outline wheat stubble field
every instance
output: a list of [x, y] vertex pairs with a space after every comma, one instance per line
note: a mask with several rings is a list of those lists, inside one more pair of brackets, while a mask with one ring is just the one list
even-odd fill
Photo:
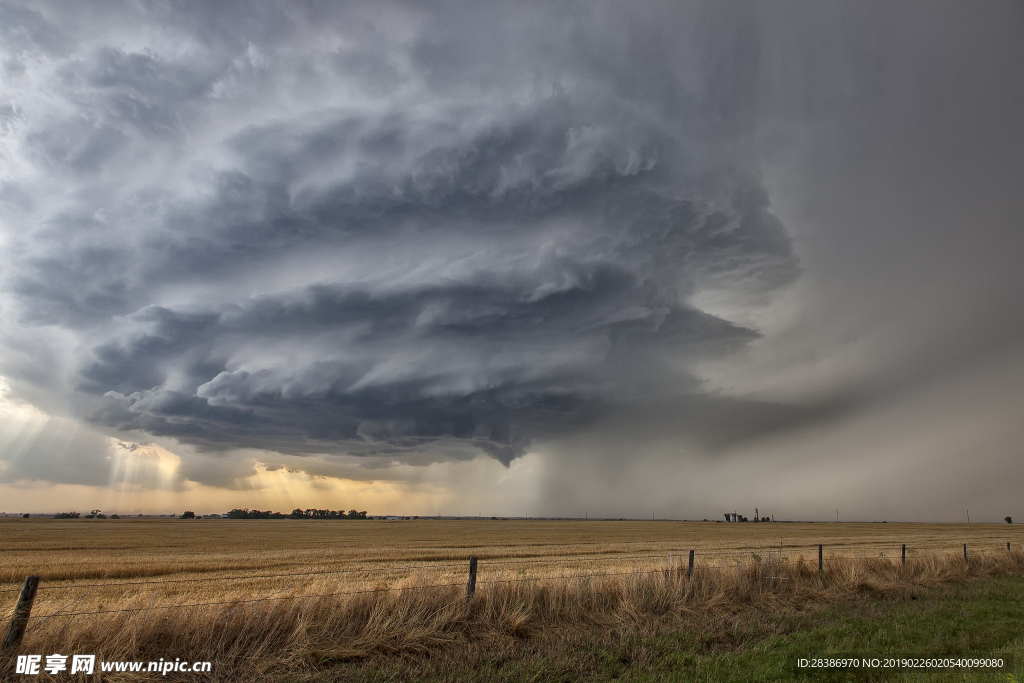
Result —
[[[1024, 530], [1017, 525], [702, 523], [673, 522], [446, 520], [369, 521], [128, 519], [104, 520], [0, 519], [0, 596], [9, 615], [26, 574], [42, 577], [23, 651], [100, 652], [107, 658], [144, 659], [181, 656], [215, 661], [215, 677], [230, 680], [286, 674], [313, 676], [327, 665], [375, 656], [417, 656], [478, 641], [530, 638], [576, 628], [640, 627], [705, 618], [746, 608], [787, 610], [867, 591], [874, 593], [962, 580], [973, 575], [1019, 572], [1024, 565]], [[466, 599], [468, 557], [479, 557], [477, 592], [471, 604]], [[825, 573], [817, 572], [817, 544], [825, 545]], [[686, 565], [690, 548], [695, 550], [696, 566], [692, 578]], [[900, 563], [900, 546], [908, 545], [908, 564]], [[962, 560], [963, 543], [968, 543], [969, 561]]]

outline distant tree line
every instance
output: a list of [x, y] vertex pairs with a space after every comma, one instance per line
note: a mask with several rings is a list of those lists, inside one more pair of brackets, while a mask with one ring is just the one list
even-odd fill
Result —
[[255, 509], [251, 510], [246, 508], [240, 509], [231, 509], [226, 516], [231, 519], [281, 519], [289, 517], [285, 513], [259, 510]]
[[[73, 511], [71, 512], [64, 512], [54, 515], [54, 519], [76, 519], [83, 516], [78, 512]], [[100, 509], [94, 509], [84, 516], [85, 519], [106, 519], [107, 515], [102, 513]], [[116, 514], [112, 518], [119, 518]]]
[[346, 512], [342, 510], [316, 509], [311, 508], [305, 510], [297, 508], [288, 514], [270, 511], [252, 510], [246, 508], [240, 509], [236, 508], [229, 511], [226, 516], [230, 519], [283, 519], [287, 518], [294, 519], [367, 519], [367, 512], [353, 509]]
[[[73, 511], [71, 512], [64, 512], [54, 515], [54, 519], [76, 519], [83, 516], [78, 512]], [[103, 514], [100, 510], [93, 510], [88, 514], [84, 515], [84, 519], [106, 519], [107, 515]], [[114, 514], [109, 518], [114, 519], [120, 519], [120, 515]], [[29, 517], [27, 513], [24, 517]]]
[[[346, 512], [342, 510], [316, 509], [295, 509], [290, 513], [286, 513], [243, 508], [237, 508], [229, 511], [226, 516], [231, 519], [367, 519], [367, 512], [353, 509]], [[80, 512], [60, 512], [53, 517], [57, 519], [77, 519], [83, 516]], [[84, 516], [87, 519], [104, 519], [108, 517], [99, 510], [93, 510]], [[193, 511], [189, 510], [179, 515], [179, 519], [196, 519], [198, 515]], [[112, 515], [111, 519], [119, 519], [119, 515]]]

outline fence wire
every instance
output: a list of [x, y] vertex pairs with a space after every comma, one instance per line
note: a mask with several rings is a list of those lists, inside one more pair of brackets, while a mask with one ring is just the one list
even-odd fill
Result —
[[[316, 571], [312, 571], [236, 576], [210, 576], [176, 579], [164, 579], [149, 581], [116, 582], [81, 584], [77, 583], [41, 586], [36, 590], [66, 590], [84, 588], [157, 585], [172, 583], [206, 582], [213, 581], [251, 581], [270, 578], [331, 575], [337, 574], [406, 571], [414, 571], [443, 568], [464, 568], [465, 562], [398, 566], [382, 566]], [[666, 558], [670, 553], [677, 553], [681, 556], [688, 551], [676, 551], [672, 550], [641, 555], [596, 555], [586, 554], [549, 556], [534, 558], [489, 558], [484, 555], [477, 555], [478, 559], [483, 562], [496, 560], [503, 564], [511, 565], [524, 564], [549, 564], [554, 561], [569, 562], [589, 562], [593, 561], [614, 562], [632, 560], [657, 560]], [[721, 556], [725, 557], [736, 556], [738, 552], [724, 551], [701, 551], [700, 557], [708, 557]], [[0, 589], [0, 592], [16, 592], [18, 588]], [[738, 554], [748, 554], [744, 551]]]
[[[99, 583], [74, 583], [39, 586], [37, 590], [65, 590], [127, 586], [139, 586], [218, 581], [254, 581], [273, 578], [323, 576], [329, 575], [462, 568], [465, 562], [448, 562], [446, 563], [412, 564], [393, 566], [383, 565], [329, 570], [222, 576], [206, 576], [176, 579], [163, 579], [148, 581], [119, 581]], [[688, 550], [666, 549], [641, 555], [581, 554], [523, 558], [496, 558], [478, 555], [481, 562], [496, 561], [502, 565], [539, 564], [549, 564], [554, 561], [567, 562], [598, 562], [648, 561], [687, 556]], [[801, 545], [797, 546], [770, 546], [739, 549], [696, 549], [700, 558], [724, 558], [731, 561], [739, 561], [750, 556], [769, 556], [779, 554], [799, 557], [804, 553], [815, 555], [818, 549], [818, 545]], [[875, 550], [869, 547], [850, 548], [852, 552], [829, 550], [828, 559], [887, 559], [901, 555], [901, 549], [888, 546], [876, 546]], [[924, 552], [942, 552], [944, 547], [909, 548], [905, 550], [910, 555], [919, 555]], [[19, 592], [20, 588], [0, 589], [0, 593]], [[890, 549], [893, 555], [885, 554]], [[880, 548], [878, 555], [873, 551]]]
[[[32, 616], [34, 629], [50, 619], [106, 614], [133, 613], [159, 609], [179, 609], [226, 605], [244, 605], [263, 602], [273, 602], [442, 588], [466, 587], [466, 582], [399, 586], [309, 594], [280, 596], [280, 592], [257, 598], [163, 605], [105, 610], [62, 612], [67, 608], [88, 596], [93, 590], [52, 613]], [[689, 551], [666, 551], [655, 555], [598, 557], [590, 556], [557, 556], [544, 559], [517, 560], [513, 558], [505, 559], [496, 564], [499, 569], [506, 565], [570, 560], [616, 562], [627, 559], [656, 560], [679, 557], [678, 569], [670, 566], [651, 570], [565, 574], [479, 580], [480, 585], [566, 580], [597, 579], [616, 576], [638, 576], [673, 572], [682, 573], [688, 570]], [[269, 578], [328, 575], [347, 573], [379, 572], [384, 569], [397, 570], [417, 570], [435, 568], [465, 567], [465, 563], [451, 563], [390, 567], [380, 567], [311, 572], [298, 572], [245, 576], [212, 577], [138, 582], [124, 582], [93, 584], [74, 584], [63, 586], [40, 586], [38, 590], [48, 589], [101, 588], [124, 586], [155, 585], [200, 581], [225, 580], [244, 581]], [[781, 547], [747, 549], [741, 552], [734, 550], [702, 551], [694, 556], [702, 561], [701, 570], [709, 568], [721, 569], [733, 562], [740, 566], [746, 563], [738, 558], [756, 557], [755, 562], [788, 564], [791, 560], [783, 554], [799, 550], [818, 551], [818, 546]], [[880, 559], [894, 561], [901, 556], [901, 548], [891, 556], [883, 555], [827, 555], [824, 560], [873, 560]], [[919, 550], [907, 548], [908, 554], [921, 555], [921, 551], [942, 552], [945, 548], [927, 548]], [[705, 562], [708, 558], [715, 559], [725, 558], [725, 562], [709, 565]], [[13, 592], [21, 589], [6, 589], [0, 592]]]
[[[351, 591], [337, 591], [326, 593], [275, 597], [271, 596], [257, 598], [168, 605], [154, 605], [145, 607], [63, 613], [59, 610], [51, 614], [33, 615], [33, 618], [45, 620], [56, 617], [71, 617], [89, 615], [144, 611], [152, 609], [170, 609], [255, 603], [266, 601], [277, 601], [331, 597], [335, 596], [380, 593], [439, 588], [464, 587], [465, 582], [456, 583], [421, 585], [379, 588]], [[490, 579], [478, 581], [477, 585], [531, 582], [550, 580], [565, 580], [599, 578], [618, 576], [636, 576], [656, 574], [664, 574], [670, 570], [662, 568], [654, 570], [581, 574], [533, 576], [510, 579]]]
[[[669, 567], [643, 571], [636, 569], [631, 571], [531, 576], [501, 579], [484, 579], [478, 583], [484, 585], [563, 580], [578, 580], [631, 575], [638, 576], [673, 571], [675, 557], [679, 558], [679, 573], [684, 569], [684, 557], [689, 563], [688, 550], [666, 549], [660, 551], [652, 550], [642, 555], [620, 555], [605, 553], [593, 553], [545, 557], [479, 558], [485, 561], [495, 559], [498, 567], [532, 564], [549, 564], [556, 560], [563, 562], [601, 562], [621, 564], [626, 561], [669, 560]], [[91, 594], [93, 590], [49, 614], [33, 615], [32, 630], [52, 619], [107, 614], [134, 613], [158, 609], [179, 609], [225, 605], [243, 605], [350, 595], [369, 594], [440, 588], [453, 588], [466, 584], [451, 583], [399, 586], [299, 595], [280, 596], [281, 591], [270, 595], [251, 599], [238, 598], [227, 600], [165, 605], [151, 604], [145, 607], [69, 612], [62, 611]], [[70, 590], [82, 588], [97, 589], [124, 586], [140, 586], [213, 581], [248, 581], [287, 577], [304, 577], [377, 572], [412, 571], [465, 567], [464, 562], [439, 563], [365, 567], [330, 570], [178, 579], [39, 586], [37, 590]], [[772, 561], [788, 564], [792, 555], [802, 558], [804, 553], [813, 554], [824, 547], [819, 545], [803, 544], [796, 546], [772, 546], [729, 549], [700, 549], [699, 556], [702, 561], [710, 559], [726, 560], [710, 566], [719, 570], [732, 563], [742, 566], [749, 555], [755, 562]], [[858, 560], [879, 559], [893, 561], [905, 552], [916, 557], [929, 552], [933, 555], [946, 549], [941, 547], [910, 548], [887, 546], [859, 547], [855, 550], [872, 554], [858, 554], [830, 551], [826, 559]], [[0, 589], [0, 593], [18, 592], [18, 588]], [[226, 616], [237, 613], [240, 606]]]
[[[464, 568], [465, 562], [442, 563], [390, 566], [386, 565], [316, 571], [288, 572], [284, 573], [196, 577], [176, 579], [163, 579], [148, 581], [120, 581], [100, 583], [75, 583], [39, 586], [37, 590], [64, 590], [126, 586], [138, 586], [217, 581], [252, 581], [273, 578], [319, 576], [343, 574]], [[651, 551], [644, 555], [581, 554], [523, 558], [490, 558], [485, 555], [477, 555], [481, 562], [495, 561], [503, 565], [538, 564], [549, 564], [554, 561], [567, 562], [615, 562], [639, 560], [651, 561], [673, 557], [686, 558], [688, 550], [669, 549], [662, 551]], [[755, 555], [774, 555], [779, 553], [798, 556], [802, 553], [817, 554], [818, 545], [795, 546], [771, 546], [730, 550], [695, 549], [701, 558], [723, 558], [736, 561]], [[849, 559], [887, 559], [891, 556], [884, 553], [892, 546], [879, 546], [882, 550], [876, 555], [871, 548], [856, 548], [856, 552], [843, 552], [829, 551], [827, 557]], [[944, 548], [931, 547], [918, 549], [907, 547], [907, 554], [919, 554], [923, 552], [941, 552]], [[20, 588], [0, 589], [0, 593], [19, 592]], [[893, 550], [892, 557], [899, 556], [901, 551], [898, 547]], [[873, 554], [859, 554], [870, 550]]]

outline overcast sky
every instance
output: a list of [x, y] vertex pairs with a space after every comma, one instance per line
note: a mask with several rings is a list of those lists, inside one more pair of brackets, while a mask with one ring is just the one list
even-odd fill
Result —
[[122, 512], [222, 511], [230, 507], [355, 507], [377, 513], [719, 518], [726, 510], [803, 519], [955, 520], [1024, 516], [1024, 190], [1024, 7], [1018, 2], [639, 2], [393, 3], [0, 2], [0, 505], [6, 512], [97, 508]]

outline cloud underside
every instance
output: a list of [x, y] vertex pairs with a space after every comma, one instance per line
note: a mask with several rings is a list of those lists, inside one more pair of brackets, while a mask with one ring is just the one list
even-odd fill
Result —
[[[49, 11], [7, 10], [22, 30], [11, 34], [5, 67], [15, 86], [2, 120], [22, 171], [2, 182], [11, 226], [5, 300], [18, 326], [9, 330], [2, 373], [41, 392], [68, 392], [87, 418], [107, 430], [169, 436], [203, 450], [257, 448], [288, 453], [404, 454], [485, 452], [506, 464], [535, 441], [577, 431], [611, 416], [640, 420], [656, 405], [678, 408], [678, 421], [715, 442], [722, 430], [694, 417], [723, 404], [694, 377], [693, 363], [736, 351], [760, 333], [701, 310], [692, 297], [709, 288], [758, 299], [793, 281], [798, 267], [787, 229], [774, 217], [753, 156], [745, 150], [756, 48], [743, 41], [746, 23], [730, 18], [691, 53], [727, 45], [712, 74], [682, 78], [672, 62], [680, 58], [653, 16], [628, 37], [612, 37], [598, 14], [567, 15], [569, 29], [542, 31], [531, 13], [508, 15], [474, 38], [434, 16], [390, 4], [379, 16], [353, 7], [327, 19], [284, 6], [264, 5], [265, 20], [226, 28], [221, 10], [195, 8], [171, 19], [145, 9], [121, 23], [150, 27], [149, 42], [84, 19], [77, 28]], [[733, 399], [726, 412], [748, 425], [771, 423], [785, 408]]]

